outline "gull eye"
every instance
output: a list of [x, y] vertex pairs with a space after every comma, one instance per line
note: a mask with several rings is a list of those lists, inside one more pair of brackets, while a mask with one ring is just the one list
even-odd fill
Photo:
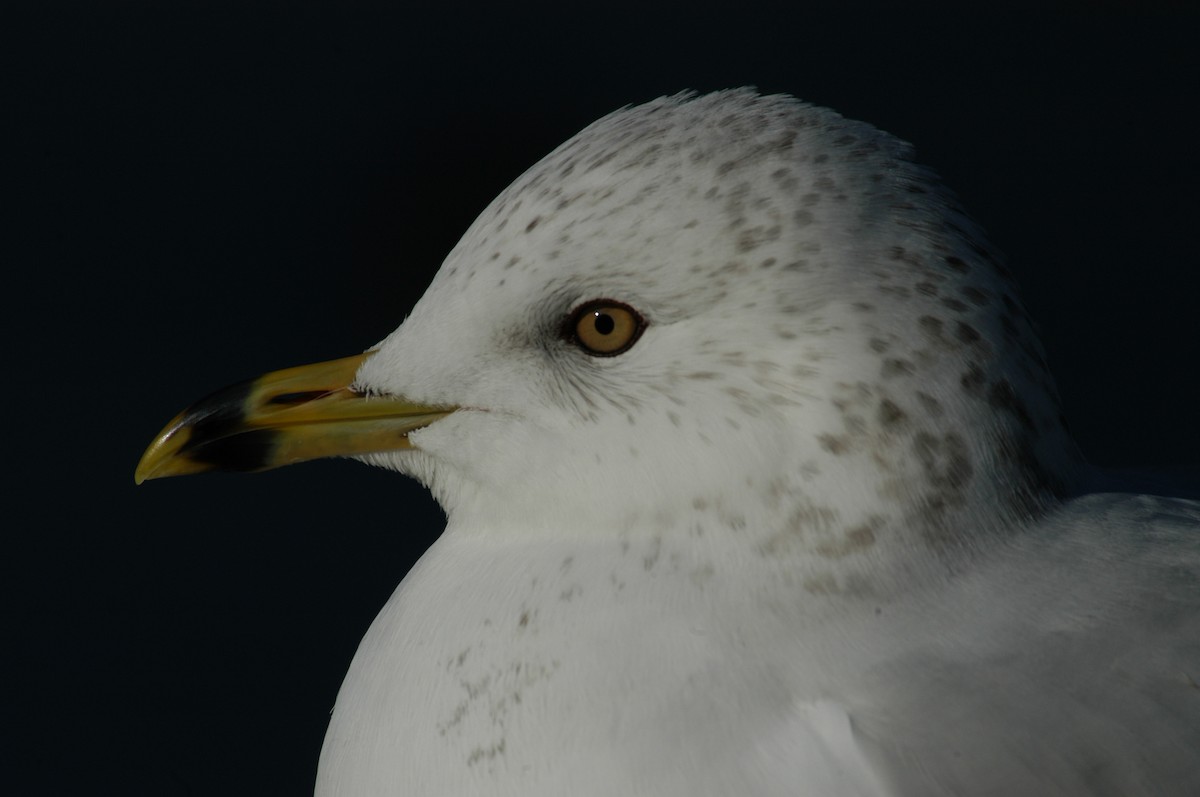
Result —
[[645, 319], [633, 308], [619, 301], [603, 299], [588, 302], [575, 309], [567, 318], [563, 328], [563, 337], [574, 342], [588, 353], [597, 356], [615, 356], [627, 351], [638, 340], [646, 325]]

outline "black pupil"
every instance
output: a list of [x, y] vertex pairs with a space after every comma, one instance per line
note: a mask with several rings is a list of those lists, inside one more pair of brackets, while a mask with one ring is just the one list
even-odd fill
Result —
[[594, 326], [597, 332], [603, 335], [611, 334], [615, 328], [615, 320], [609, 315], [598, 310], [595, 314]]

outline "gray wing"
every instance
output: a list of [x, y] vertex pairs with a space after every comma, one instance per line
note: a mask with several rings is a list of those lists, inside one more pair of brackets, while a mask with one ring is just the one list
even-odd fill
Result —
[[855, 734], [865, 754], [898, 795], [1200, 795], [1200, 502], [1130, 495], [1093, 495], [1078, 499], [1006, 545], [973, 575], [960, 579], [912, 625], [929, 630], [913, 634], [908, 651], [872, 672], [858, 708], [849, 707]]

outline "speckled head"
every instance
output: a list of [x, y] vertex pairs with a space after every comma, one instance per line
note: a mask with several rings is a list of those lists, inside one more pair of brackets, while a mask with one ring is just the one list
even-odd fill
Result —
[[[701, 96], [679, 95], [610, 114], [566, 142], [505, 190], [467, 231], [406, 323], [384, 342], [358, 375], [361, 388], [467, 408], [411, 437], [421, 451], [370, 458], [426, 480], [450, 512], [516, 513], [530, 526], [583, 516], [629, 528], [683, 515], [699, 526], [745, 529], [759, 551], [776, 554], [795, 548], [835, 559], [874, 547], [882, 539], [940, 541], [970, 536], [966, 529], [1033, 516], [1069, 489], [1080, 461], [1061, 420], [1055, 389], [1011, 279], [980, 233], [931, 174], [913, 163], [909, 146], [869, 126], [790, 98], [739, 90]], [[593, 357], [560, 334], [564, 318], [585, 301], [615, 299], [641, 312], [648, 326], [634, 347], [617, 357]]]

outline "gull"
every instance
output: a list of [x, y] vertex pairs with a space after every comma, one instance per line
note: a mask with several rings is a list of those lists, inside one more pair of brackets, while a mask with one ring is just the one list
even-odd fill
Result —
[[326, 456], [349, 456], [419, 479], [447, 512], [447, 529], [404, 578], [365, 635], [340, 689], [319, 760], [318, 797], [613, 795], [1200, 795], [1200, 503], [1112, 490], [1072, 443], [1038, 338], [998, 253], [908, 145], [867, 125], [795, 99], [743, 89], [666, 97], [609, 114], [564, 143], [504, 190], [469, 228], [401, 327], [360, 356], [276, 372], [215, 394], [179, 414], [144, 453], [135, 480], [221, 469], [253, 471]]

